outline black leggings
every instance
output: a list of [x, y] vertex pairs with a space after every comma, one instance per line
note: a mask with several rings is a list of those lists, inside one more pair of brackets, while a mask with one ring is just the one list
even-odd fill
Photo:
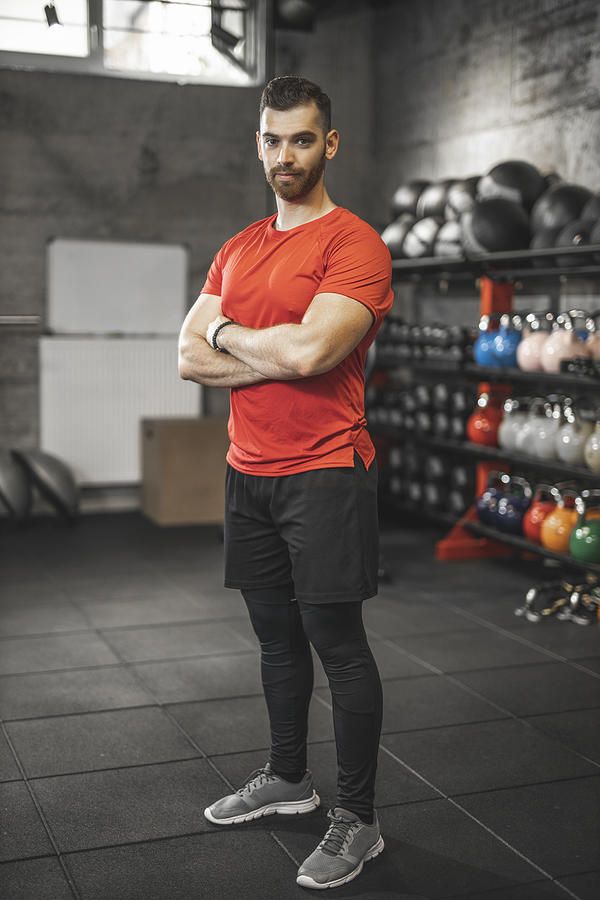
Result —
[[293, 594], [293, 584], [274, 588], [242, 590], [253, 628], [261, 645], [261, 674], [271, 727], [271, 768], [282, 777], [297, 781], [307, 768], [307, 739], [309, 706], [313, 689], [313, 663], [310, 644], [315, 648], [328, 678], [332, 698], [338, 769], [337, 805], [349, 810], [370, 824], [373, 816], [376, 772], [383, 711], [383, 691], [377, 665], [370, 649], [362, 620], [362, 601], [310, 604], [289, 599]]

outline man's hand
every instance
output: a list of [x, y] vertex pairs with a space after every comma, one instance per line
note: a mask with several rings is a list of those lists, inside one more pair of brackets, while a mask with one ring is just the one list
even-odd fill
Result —
[[209, 323], [206, 334], [206, 341], [212, 349], [212, 337], [216, 329], [221, 323], [231, 321], [233, 321], [224, 316], [220, 315]]

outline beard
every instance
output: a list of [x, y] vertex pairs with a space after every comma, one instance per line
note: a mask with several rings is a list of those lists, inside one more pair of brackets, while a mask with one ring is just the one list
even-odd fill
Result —
[[[267, 181], [277, 196], [284, 200], [292, 202], [300, 200], [307, 196], [317, 184], [323, 175], [326, 164], [326, 156], [324, 151], [322, 156], [313, 168], [306, 170], [288, 169], [277, 167], [265, 173]], [[278, 174], [294, 174], [294, 179], [288, 182], [283, 182], [275, 176]]]

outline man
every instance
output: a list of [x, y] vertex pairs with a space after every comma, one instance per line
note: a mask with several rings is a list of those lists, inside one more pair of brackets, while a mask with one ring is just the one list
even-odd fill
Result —
[[297, 884], [314, 888], [334, 887], [353, 879], [384, 847], [373, 803], [383, 702], [381, 681], [362, 623], [362, 602], [377, 593], [378, 546], [377, 465], [364, 414], [364, 366], [366, 353], [392, 303], [390, 253], [372, 227], [331, 200], [324, 185], [325, 166], [338, 153], [339, 133], [331, 127], [330, 99], [314, 83], [292, 75], [273, 79], [262, 92], [257, 149], [268, 182], [276, 195], [277, 213], [249, 226], [224, 244], [215, 257], [201, 294], [184, 321], [180, 339], [180, 376], [203, 384], [231, 388], [224, 534], [225, 586], [240, 589], [261, 648], [261, 674], [271, 727], [271, 758], [234, 794], [220, 799], [204, 811], [209, 821], [218, 824], [243, 823], [264, 815], [308, 813], [320, 804], [307, 763], [308, 710], [313, 688], [312, 643], [322, 663], [331, 688], [338, 767], [337, 807], [327, 812], [331, 823], [325, 837], [298, 870]]

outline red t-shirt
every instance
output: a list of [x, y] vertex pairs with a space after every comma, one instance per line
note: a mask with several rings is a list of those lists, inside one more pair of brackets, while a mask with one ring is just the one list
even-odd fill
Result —
[[365, 305], [376, 317], [371, 327], [357, 347], [333, 369], [319, 375], [284, 381], [272, 380], [232, 389], [228, 431], [231, 444], [226, 459], [233, 468], [252, 475], [281, 476], [319, 468], [355, 466], [353, 452], [356, 448], [368, 469], [376, 453], [367, 430], [364, 412], [364, 367], [366, 354], [394, 300], [391, 288], [391, 258], [388, 248], [368, 224], [346, 209], [338, 207], [323, 216], [285, 231], [275, 230], [276, 214], [254, 223], [230, 239], [216, 254], [201, 292], [220, 296], [223, 315], [246, 327], [262, 329], [285, 323], [300, 323], [315, 294], [329, 292], [345, 295]]

